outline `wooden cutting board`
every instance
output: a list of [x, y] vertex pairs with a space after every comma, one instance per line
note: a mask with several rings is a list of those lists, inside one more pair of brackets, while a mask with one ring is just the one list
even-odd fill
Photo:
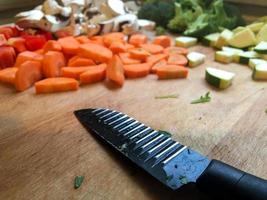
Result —
[[[261, 177], [267, 178], [267, 115], [265, 111], [267, 107], [267, 82], [256, 82], [251, 79], [251, 69], [246, 66], [236, 64], [224, 65], [213, 61], [214, 49], [199, 46], [192, 49], [206, 54], [208, 58], [205, 64], [191, 70], [188, 79], [159, 81], [153, 74], [143, 79], [127, 80], [125, 86], [119, 89], [105, 83], [83, 86], [78, 91], [64, 93], [41, 95], [35, 95], [33, 88], [21, 93], [16, 93], [12, 87], [0, 85], [0, 199], [25, 200], [43, 199], [52, 200], [70, 199], [85, 200], [148, 200], [183, 199], [193, 200], [206, 199], [190, 186], [177, 192], [172, 192], [166, 188], [142, 171], [136, 168], [122, 157], [98, 141], [81, 126], [73, 114], [75, 109], [102, 107], [114, 109], [124, 112], [154, 128], [172, 132], [175, 139], [209, 156], [223, 161]], [[209, 66], [224, 69], [236, 73], [236, 77], [231, 87], [223, 91], [216, 90], [204, 81], [205, 68]], [[191, 101], [204, 95], [207, 91], [211, 91], [212, 101], [206, 104], [190, 105]], [[76, 175], [85, 175], [85, 180], [81, 188], [77, 190], [73, 190], [73, 181]], [[155, 99], [155, 96], [177, 94], [178, 99]]]

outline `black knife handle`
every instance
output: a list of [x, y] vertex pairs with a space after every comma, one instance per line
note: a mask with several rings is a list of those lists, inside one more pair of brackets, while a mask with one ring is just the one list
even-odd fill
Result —
[[216, 160], [212, 160], [210, 164], [197, 181], [197, 187], [201, 190], [205, 192], [214, 194], [217, 196], [224, 196], [235, 197], [236, 199], [247, 200], [267, 200], [267, 180], [262, 179], [242, 171], [224, 163]]

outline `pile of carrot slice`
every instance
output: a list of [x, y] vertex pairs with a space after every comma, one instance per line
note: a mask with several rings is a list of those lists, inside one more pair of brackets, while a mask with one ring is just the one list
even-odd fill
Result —
[[80, 84], [90, 84], [106, 80], [113, 82], [119, 86], [123, 86], [126, 78], [135, 78], [144, 77], [151, 73], [157, 75], [159, 79], [163, 79], [186, 78], [189, 70], [185, 67], [188, 61], [186, 57], [188, 50], [184, 48], [171, 46], [172, 41], [170, 37], [166, 36], [155, 37], [153, 41], [149, 41], [146, 35], [140, 34], [132, 35], [129, 39], [122, 33], [116, 32], [100, 36], [89, 37], [85, 36], [71, 37], [65, 37], [58, 40], [51, 40], [46, 43], [43, 48], [34, 52], [26, 51], [22, 52], [18, 55], [14, 66], [0, 71], [0, 82], [13, 84], [18, 91], [23, 91], [35, 85], [36, 93], [47, 93], [77, 90]]

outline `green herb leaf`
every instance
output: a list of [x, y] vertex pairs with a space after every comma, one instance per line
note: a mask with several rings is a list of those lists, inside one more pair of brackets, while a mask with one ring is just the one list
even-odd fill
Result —
[[165, 135], [163, 136], [171, 137], [172, 135], [172, 134], [166, 131], [161, 130], [157, 131], [161, 134]]
[[185, 176], [180, 176], [179, 179], [181, 184], [187, 184], [188, 182], [187, 177]]
[[166, 177], [166, 181], [169, 181], [173, 179], [173, 175], [170, 175]]
[[156, 96], [155, 99], [171, 99], [169, 98], [177, 99], [178, 97], [178, 95], [174, 95], [176, 94], [172, 95], [168, 95], [160, 96]]
[[267, 113], [267, 108], [265, 111], [266, 115]]
[[193, 104], [206, 103], [211, 101], [210, 92], [208, 92], [203, 96], [202, 96], [198, 99], [192, 101], [191, 104]]
[[80, 187], [83, 182], [84, 178], [84, 176], [76, 176], [74, 182], [74, 188], [77, 189]]

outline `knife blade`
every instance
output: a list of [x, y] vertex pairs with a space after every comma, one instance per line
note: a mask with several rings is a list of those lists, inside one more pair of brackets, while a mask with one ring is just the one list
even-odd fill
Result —
[[84, 109], [73, 112], [80, 122], [88, 131], [96, 134], [103, 139], [118, 151], [142, 168], [162, 183], [175, 191], [184, 185], [190, 183], [195, 183], [202, 190], [209, 193], [233, 196], [239, 199], [252, 200], [267, 200], [267, 181], [242, 171], [217, 160], [212, 160], [205, 156], [174, 140], [163, 132], [155, 130], [136, 120], [125, 114], [118, 111], [102, 108], [96, 109]]

